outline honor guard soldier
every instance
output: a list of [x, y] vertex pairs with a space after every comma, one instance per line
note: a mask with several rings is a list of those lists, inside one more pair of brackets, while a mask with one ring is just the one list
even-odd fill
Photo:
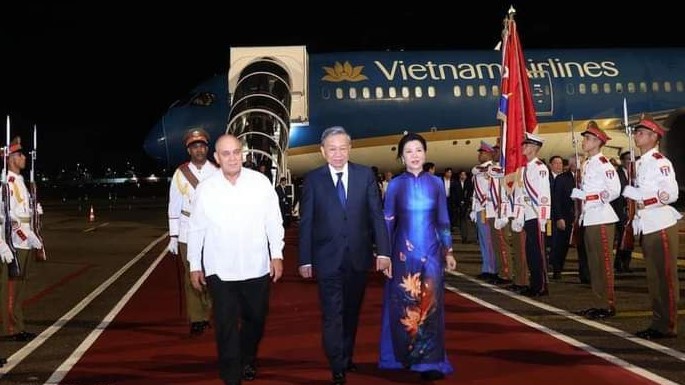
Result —
[[672, 164], [656, 147], [665, 134], [664, 128], [648, 116], [644, 116], [634, 128], [634, 141], [642, 155], [636, 162], [636, 186], [626, 186], [623, 194], [626, 198], [634, 200], [636, 204], [636, 214], [633, 220], [633, 227], [636, 235], [642, 234], [641, 243], [647, 274], [649, 294], [652, 306], [652, 320], [649, 328], [635, 333], [639, 337], [649, 339], [672, 338], [677, 335], [677, 321], [679, 294], [678, 268], [677, 263], [678, 239], [677, 221], [683, 216], [670, 205], [678, 199], [679, 191]]
[[497, 284], [510, 284], [512, 276], [512, 256], [510, 244], [509, 218], [508, 217], [510, 212], [506, 193], [502, 187], [502, 180], [504, 176], [504, 171], [499, 162], [500, 156], [500, 147], [496, 144], [493, 148], [493, 161], [487, 170], [490, 177], [490, 183], [489, 194], [492, 200], [496, 215], [487, 217], [492, 239], [493, 249], [495, 253], [497, 264], [497, 275], [491, 282]]
[[518, 207], [515, 208], [515, 217], [512, 221], [512, 230], [518, 232], [525, 231], [525, 252], [530, 275], [530, 285], [528, 290], [520, 293], [532, 297], [544, 296], [548, 295], [547, 265], [544, 253], [544, 235], [547, 223], [551, 216], [551, 198], [548, 167], [538, 159], [538, 153], [543, 144], [544, 140], [535, 134], [526, 133], [522, 143], [523, 153], [527, 160], [523, 173], [523, 179], [515, 193], [515, 200]]
[[614, 316], [616, 312], [616, 301], [614, 288], [613, 253], [613, 243], [615, 232], [615, 224], [619, 219], [610, 203], [620, 195], [621, 191], [620, 182], [615, 168], [603, 154], [601, 149], [611, 138], [591, 120], [583, 133], [582, 149], [587, 154], [587, 158], [583, 163], [581, 169], [581, 188], [573, 188], [571, 198], [582, 201], [582, 210], [579, 222], [584, 229], [584, 242], [589, 266], [591, 286], [598, 306], [582, 310], [579, 314], [591, 319], [602, 319]]
[[[27, 186], [21, 173], [26, 168], [26, 157], [22, 150], [21, 142], [19, 137], [15, 137], [10, 144], [7, 172], [7, 181], [10, 195], [9, 208], [12, 226], [12, 243], [15, 249], [21, 272], [18, 277], [8, 277], [7, 284], [4, 288], [3, 299], [3, 332], [9, 339], [17, 341], [30, 341], [35, 337], [35, 333], [26, 331], [22, 305], [26, 292], [26, 282], [33, 258], [30, 251], [42, 248], [42, 243], [32, 230], [30, 223], [31, 219], [30, 196]], [[36, 208], [38, 215], [42, 215], [42, 209], [39, 203]]]
[[497, 214], [494, 207], [490, 190], [490, 181], [489, 168], [492, 164], [494, 153], [494, 148], [482, 140], [478, 151], [478, 160], [480, 164], [472, 168], [474, 190], [471, 209], [470, 218], [476, 225], [482, 260], [481, 274], [477, 277], [489, 282], [497, 279], [497, 263], [493, 247], [492, 236], [487, 218], [494, 218]]
[[184, 286], [187, 316], [190, 322], [190, 335], [201, 335], [208, 326], [211, 309], [211, 300], [207, 291], [199, 292], [193, 288], [190, 281], [189, 268], [187, 257], [187, 233], [193, 197], [198, 184], [218, 171], [218, 167], [207, 159], [209, 144], [209, 134], [201, 129], [194, 129], [185, 134], [183, 140], [191, 160], [183, 164], [177, 168], [172, 178], [169, 193], [169, 204], [168, 209], [170, 242], [167, 249], [172, 253], [179, 255], [184, 269]]

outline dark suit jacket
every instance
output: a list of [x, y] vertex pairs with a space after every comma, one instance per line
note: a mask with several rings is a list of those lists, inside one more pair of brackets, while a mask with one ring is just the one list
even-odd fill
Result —
[[570, 196], [572, 191], [575, 186], [575, 179], [572, 173], [567, 171], [558, 175], [555, 179], [554, 184], [554, 188], [552, 192], [552, 204], [551, 219], [555, 222], [559, 219], [564, 219], [568, 227], [574, 222], [574, 203]]
[[316, 275], [322, 277], [333, 275], [343, 266], [348, 266], [357, 271], [367, 271], [374, 263], [374, 241], [378, 255], [390, 256], [390, 245], [382, 209], [381, 201], [375, 175], [369, 167], [348, 163], [347, 207], [343, 208], [340, 202], [327, 164], [310, 172], [305, 176], [299, 210], [300, 214], [299, 235], [299, 265], [311, 264]]
[[[617, 215], [621, 224], [625, 223], [627, 220], [627, 203], [626, 198], [621, 195], [610, 203], [612, 207]], [[623, 168], [620, 166], [616, 170], [619, 178], [621, 189], [622, 193], [624, 189], [629, 182], [626, 174]]]
[[468, 177], [464, 182], [464, 187], [462, 188], [460, 180], [457, 178], [451, 183], [452, 189], [452, 194], [454, 197], [456, 205], [468, 205], [470, 204], [473, 192], [473, 188], [472, 181]]

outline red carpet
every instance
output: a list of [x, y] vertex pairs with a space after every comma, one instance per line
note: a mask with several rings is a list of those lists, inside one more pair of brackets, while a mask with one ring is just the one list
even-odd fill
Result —
[[[76, 385], [110, 384], [125, 385], [206, 384], [222, 385], [216, 366], [216, 353], [212, 330], [200, 338], [189, 338], [187, 324], [179, 315], [176, 273], [173, 258], [166, 257], [113, 322], [63, 380], [61, 384]], [[456, 370], [454, 374], [435, 384], [485, 384], [489, 385], [536, 384], [569, 384], [586, 383], [589, 378], [593, 385], [610, 384], [647, 384], [652, 382], [467, 300], [449, 291], [446, 295], [448, 354]], [[301, 281], [296, 275], [296, 256], [294, 234], [290, 231], [286, 244], [286, 277], [272, 287], [271, 309], [266, 332], [259, 355], [258, 379], [251, 384], [328, 384], [330, 375], [321, 345], [320, 334], [320, 317], [315, 283]], [[379, 278], [369, 284], [358, 337], [355, 360], [359, 366], [360, 372], [348, 374], [348, 384], [420, 383], [416, 373], [401, 371], [381, 371], [376, 368], [382, 286]]]

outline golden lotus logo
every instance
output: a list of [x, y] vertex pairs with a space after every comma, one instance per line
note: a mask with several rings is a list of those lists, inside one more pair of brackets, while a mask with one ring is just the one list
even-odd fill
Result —
[[365, 66], [353, 66], [347, 61], [342, 64], [336, 61], [333, 67], [322, 67], [327, 74], [321, 79], [325, 81], [336, 82], [348, 81], [353, 82], [357, 82], [369, 79], [361, 73], [364, 67]]

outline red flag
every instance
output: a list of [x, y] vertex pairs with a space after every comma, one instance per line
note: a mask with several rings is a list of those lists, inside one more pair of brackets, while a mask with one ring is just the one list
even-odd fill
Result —
[[[513, 10], [510, 10], [509, 16], [505, 20], [505, 25], [503, 33], [502, 56], [502, 75], [500, 93], [500, 101], [497, 116], [502, 122], [501, 128], [502, 154], [500, 161], [508, 180], [522, 167], [526, 164], [521, 145], [524, 138], [525, 132], [534, 133], [537, 129], [537, 121], [530, 87], [530, 83], [526, 69], [525, 60], [517, 31], [516, 24], [513, 18]], [[510, 189], [512, 184], [507, 183]]]

